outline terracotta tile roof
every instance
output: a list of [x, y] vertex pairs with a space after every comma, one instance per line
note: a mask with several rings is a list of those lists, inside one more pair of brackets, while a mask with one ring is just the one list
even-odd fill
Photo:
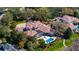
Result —
[[29, 31], [24, 32], [26, 36], [34, 36], [38, 33], [37, 32], [33, 30], [29, 30]]
[[68, 27], [72, 29], [75, 29], [75, 27], [71, 22], [70, 24], [66, 24], [67, 26]]
[[42, 23], [39, 21], [35, 21], [30, 23], [29, 24], [28, 22], [27, 27], [31, 29], [33, 28], [37, 28], [34, 30], [39, 30], [43, 32], [49, 33], [51, 29], [51, 27]]
[[18, 24], [15, 29], [15, 30], [20, 31], [24, 31], [22, 30], [26, 27], [26, 23], [20, 23], [22, 24]]
[[66, 15], [61, 18], [66, 22], [70, 22], [74, 21], [79, 22], [79, 19], [75, 17]]
[[[19, 24], [16, 26], [15, 30], [19, 31], [23, 31], [23, 29], [27, 27], [27, 28], [31, 29], [25, 32], [24, 33], [28, 36], [33, 36], [37, 34], [37, 31], [41, 31], [46, 33], [50, 33], [51, 31], [51, 27], [42, 23], [39, 21], [35, 21], [31, 22]], [[35, 28], [34, 30], [32, 29]]]
[[62, 16], [64, 17], [56, 17], [55, 20], [56, 18], [58, 22], [60, 19], [61, 19], [65, 21], [66, 22], [70, 22], [74, 21], [79, 22], [79, 19], [75, 17], [66, 15]]

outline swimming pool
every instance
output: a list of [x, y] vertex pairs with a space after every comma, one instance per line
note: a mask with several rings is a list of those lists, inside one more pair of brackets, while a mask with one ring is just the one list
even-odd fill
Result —
[[50, 38], [45, 41], [48, 43], [53, 42], [55, 40], [52, 38]]
[[46, 44], [48, 44], [54, 41], [55, 41], [56, 37], [52, 37], [46, 36], [44, 38]]

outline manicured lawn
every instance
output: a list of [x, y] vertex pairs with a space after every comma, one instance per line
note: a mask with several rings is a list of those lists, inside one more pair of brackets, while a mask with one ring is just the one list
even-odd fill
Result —
[[61, 39], [58, 40], [58, 38], [56, 41], [51, 43], [51, 45], [47, 48], [44, 49], [47, 51], [53, 51], [57, 50], [63, 46], [63, 40]]
[[[44, 49], [47, 51], [60, 51], [64, 49], [63, 42], [63, 40], [61, 39], [58, 40], [58, 38], [56, 41], [51, 43], [51, 45], [47, 48]], [[71, 46], [75, 40], [77, 40], [79, 38], [79, 34], [73, 33], [75, 34], [72, 34], [70, 38], [66, 40], [66, 46]]]

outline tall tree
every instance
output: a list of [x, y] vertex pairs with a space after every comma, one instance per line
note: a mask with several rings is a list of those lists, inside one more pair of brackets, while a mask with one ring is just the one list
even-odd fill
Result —
[[6, 23], [5, 21], [6, 25], [6, 26], [10, 27], [12, 22], [13, 22], [13, 16], [11, 12], [10, 11], [6, 11], [8, 12], [5, 12], [6, 18]]
[[35, 19], [38, 20], [36, 19], [43, 20], [47, 20], [47, 18], [50, 14], [50, 13], [48, 8], [43, 8], [45, 7], [41, 8], [42, 7], [36, 8], [27, 8], [29, 7], [25, 8], [25, 11], [23, 15], [25, 18], [26, 19], [29, 17], [27, 16], [31, 16], [36, 17], [33, 19]]
[[56, 7], [52, 8], [52, 7], [49, 8], [50, 14], [51, 14], [49, 18], [54, 18], [62, 15], [61, 12], [62, 12], [62, 8], [60, 7], [61, 8]]
[[6, 26], [0, 25], [0, 36], [5, 37], [9, 37], [10, 35], [11, 30]]
[[66, 39], [70, 38], [71, 34], [72, 36], [72, 31], [69, 27], [64, 33], [64, 38]]

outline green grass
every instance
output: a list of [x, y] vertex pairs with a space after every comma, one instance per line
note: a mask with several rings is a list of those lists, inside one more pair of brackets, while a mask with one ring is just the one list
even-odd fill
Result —
[[61, 42], [57, 42], [55, 45], [51, 46], [48, 50], [50, 51], [54, 50], [55, 51], [63, 46], [62, 41]]
[[[63, 42], [63, 40], [56, 40], [56, 41], [51, 43], [53, 44], [48, 48], [45, 49], [48, 51], [60, 51], [64, 49]], [[77, 40], [79, 38], [79, 34], [73, 33], [75, 34], [72, 34], [70, 38], [66, 40], [66, 44], [67, 46], [71, 46], [75, 40]]]
[[63, 41], [61, 40], [57, 40], [54, 42], [52, 42], [51, 46], [48, 46], [50, 47], [45, 49], [48, 51], [55, 51], [63, 46]]

